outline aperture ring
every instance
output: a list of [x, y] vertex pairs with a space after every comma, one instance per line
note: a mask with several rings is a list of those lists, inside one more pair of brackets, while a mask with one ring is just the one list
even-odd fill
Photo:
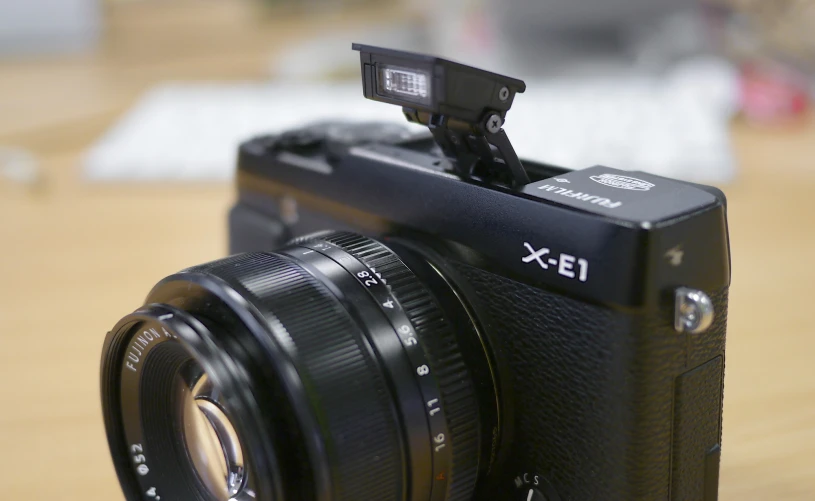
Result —
[[[394, 337], [402, 348], [410, 367], [408, 371], [401, 371], [402, 378], [411, 376], [419, 393], [417, 397], [421, 399], [420, 419], [424, 419], [424, 428], [431, 443], [429, 448], [427, 442], [412, 450], [414, 468], [425, 468], [427, 464], [431, 464], [430, 478], [440, 480], [431, 482], [428, 478], [416, 478], [421, 472], [411, 471], [411, 478], [424, 484], [428, 497], [415, 492], [410, 499], [429, 499], [433, 501], [446, 501], [446, 481], [449, 476], [452, 460], [449, 431], [443, 410], [440, 387], [412, 324], [395, 297], [376, 272], [340, 248], [323, 241], [299, 242], [299, 247], [286, 249], [285, 253], [301, 261], [318, 266], [320, 260], [328, 258], [355, 279], [373, 298], [389, 323]], [[406, 416], [404, 424], [407, 442], [413, 435], [417, 423]], [[399, 394], [399, 401], [406, 406], [414, 399]], [[399, 381], [400, 374], [391, 374], [395, 386], [406, 381]], [[372, 343], [376, 345], [378, 340], [372, 338]]]
[[[300, 245], [308, 245], [339, 260], [350, 262], [349, 257], [359, 262], [372, 273], [370, 277], [356, 277], [376, 300], [387, 316], [402, 315], [393, 325], [402, 330], [402, 318], [406, 317], [412, 330], [400, 332], [405, 350], [419, 369], [420, 365], [428, 367], [428, 375], [421, 377], [414, 373], [421, 383], [429, 383], [433, 375], [434, 389], [424, 392], [427, 418], [432, 430], [431, 437], [434, 461], [433, 488], [432, 500], [452, 500], [471, 496], [477, 479], [479, 438], [478, 411], [470, 375], [458, 345], [451, 325], [435, 301], [413, 273], [391, 250], [376, 241], [353, 233], [337, 232], [321, 235], [311, 243], [300, 241]], [[393, 309], [386, 306], [388, 301], [393, 301]], [[378, 280], [379, 284], [370, 284], [370, 279]]]

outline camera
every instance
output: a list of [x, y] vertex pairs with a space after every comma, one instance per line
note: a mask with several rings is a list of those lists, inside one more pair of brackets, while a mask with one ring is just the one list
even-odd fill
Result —
[[181, 271], [158, 282], [140, 308], [123, 318], [106, 336], [102, 356], [101, 389], [105, 427], [116, 471], [127, 500], [342, 501], [511, 501], [716, 500], [718, 493], [727, 307], [730, 267], [725, 196], [717, 189], [652, 175], [597, 166], [573, 171], [518, 158], [503, 128], [514, 99], [525, 90], [525, 82], [434, 57], [355, 44], [360, 54], [364, 97], [401, 107], [406, 119], [430, 129], [423, 135], [389, 124], [327, 122], [246, 141], [238, 152], [237, 201], [229, 215], [231, 256]]

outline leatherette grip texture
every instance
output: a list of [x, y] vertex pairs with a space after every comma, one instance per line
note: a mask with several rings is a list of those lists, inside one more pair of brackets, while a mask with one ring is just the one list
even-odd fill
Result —
[[[653, 312], [634, 314], [594, 305], [543, 290], [455, 261], [453, 265], [465, 294], [498, 356], [509, 368], [514, 405], [511, 411], [515, 430], [507, 478], [529, 471], [543, 475], [556, 489], [562, 501], [671, 501], [671, 467], [673, 444], [674, 384], [677, 377], [704, 363], [724, 354], [727, 290], [708, 291], [717, 313], [713, 326], [700, 337], [677, 333], [673, 328], [673, 304], [667, 296]], [[721, 405], [718, 412], [685, 417], [695, 423], [717, 423], [720, 435]], [[674, 490], [674, 492], [701, 492], [700, 486]], [[688, 481], [701, 482], [705, 479], [692, 476]]]
[[710, 484], [718, 480], [718, 471], [708, 474], [711, 467], [718, 467], [718, 453], [721, 434], [719, 421], [709, 419], [709, 415], [717, 412], [720, 408], [722, 400], [722, 358], [717, 358], [677, 378], [676, 388], [673, 454], [672, 500], [693, 500], [716, 501], [715, 492]]

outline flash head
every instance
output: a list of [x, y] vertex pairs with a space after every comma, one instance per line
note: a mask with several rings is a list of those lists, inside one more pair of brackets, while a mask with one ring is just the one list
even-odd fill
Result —
[[353, 43], [352, 48], [360, 52], [364, 96], [369, 99], [397, 105], [434, 115], [438, 115], [473, 125], [481, 124], [486, 116], [496, 114], [503, 120], [513, 101], [515, 94], [524, 92], [526, 87], [524, 81], [432, 56]]
[[511, 107], [516, 94], [524, 92], [526, 87], [524, 81], [432, 56], [354, 43], [351, 48], [360, 52], [364, 96], [369, 99], [402, 106], [403, 112], [408, 121], [428, 126], [435, 140], [458, 173], [465, 178], [473, 177], [479, 167], [486, 167], [488, 173], [503, 172], [507, 183], [518, 187], [529, 183], [530, 179], [503, 129], [506, 113]]

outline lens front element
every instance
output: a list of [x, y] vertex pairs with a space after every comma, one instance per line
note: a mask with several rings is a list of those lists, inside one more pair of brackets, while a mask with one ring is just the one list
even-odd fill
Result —
[[245, 472], [242, 447], [236, 431], [222, 406], [218, 401], [218, 393], [206, 373], [202, 373], [190, 388], [188, 382], [178, 377], [180, 383], [185, 385], [181, 392], [184, 396], [182, 416], [184, 440], [190, 458], [198, 476], [214, 498], [220, 501], [227, 501], [235, 497], [244, 488]]

